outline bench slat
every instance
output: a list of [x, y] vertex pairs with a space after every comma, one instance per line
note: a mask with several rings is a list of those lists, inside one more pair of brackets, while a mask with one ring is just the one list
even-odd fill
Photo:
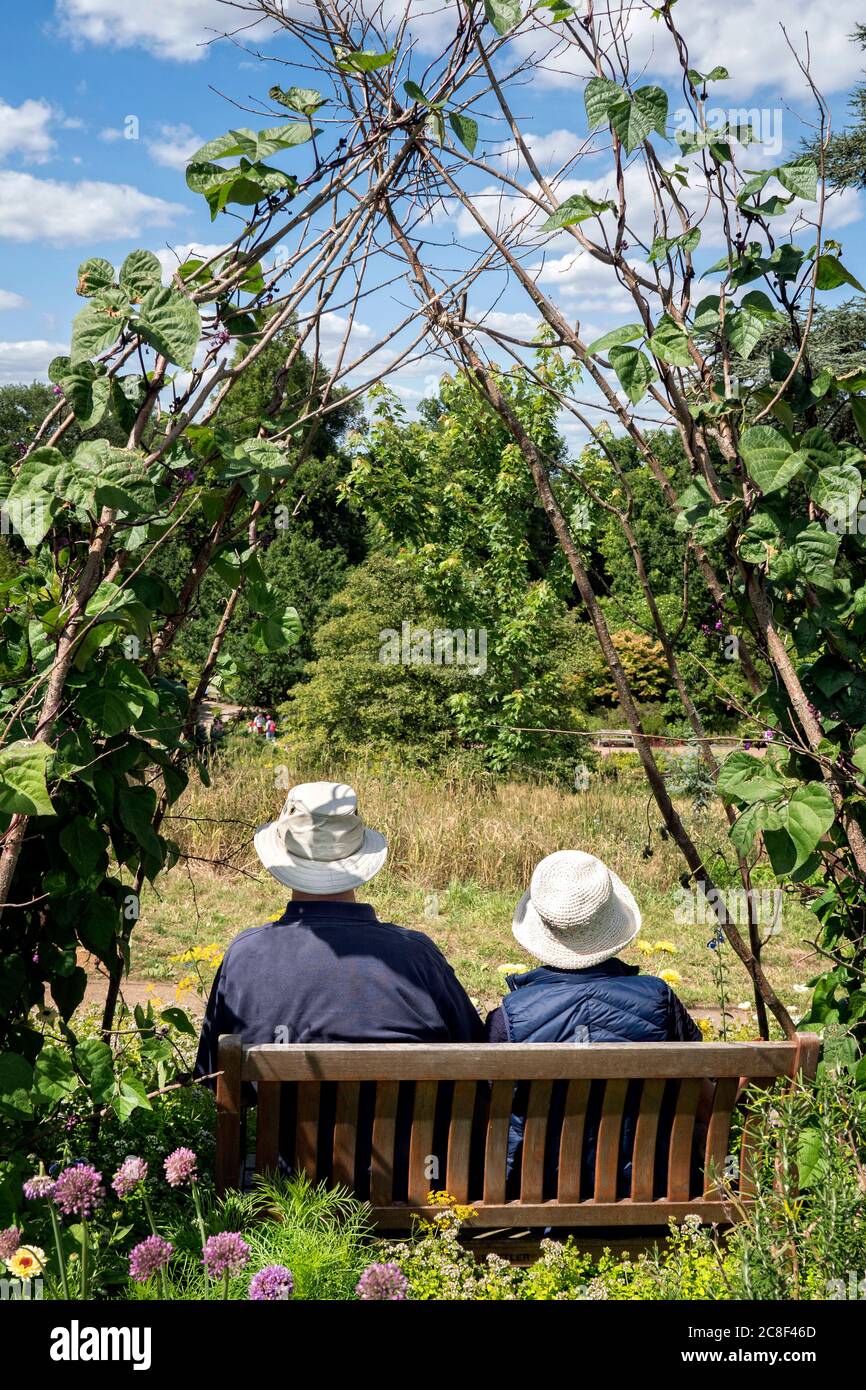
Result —
[[595, 1169], [594, 1202], [599, 1203], [611, 1203], [616, 1201], [620, 1140], [628, 1081], [621, 1079], [607, 1080], [597, 1138]]
[[704, 1184], [706, 1197], [722, 1197], [726, 1160], [729, 1152], [731, 1121], [739, 1087], [737, 1078], [720, 1078], [715, 1089], [712, 1112], [708, 1126], [704, 1162]]
[[692, 1148], [697, 1105], [702, 1089], [702, 1081], [697, 1078], [688, 1078], [681, 1081], [679, 1089], [670, 1140], [667, 1199], [674, 1202], [687, 1201], [689, 1197], [692, 1160]]
[[374, 1118], [372, 1139], [370, 1199], [372, 1206], [386, 1205], [393, 1198], [393, 1183], [396, 1119], [399, 1089], [399, 1083], [395, 1081], [379, 1081], [376, 1086]]
[[738, 1076], [790, 1076], [797, 1051], [797, 1043], [703, 1043], [628, 1044], [599, 1044], [577, 1047], [561, 1043], [547, 1044], [262, 1044], [245, 1052], [242, 1073], [243, 1080], [465, 1080], [624, 1079]]
[[522, 1159], [520, 1189], [520, 1199], [522, 1203], [541, 1203], [543, 1195], [544, 1161], [552, 1083], [549, 1079], [531, 1083], [527, 1105], [522, 1148]]
[[316, 1181], [318, 1177], [318, 1127], [320, 1092], [320, 1087], [317, 1083], [307, 1082], [298, 1085], [297, 1108], [295, 1166], [297, 1170], [305, 1172], [312, 1181]]
[[459, 1203], [467, 1203], [469, 1195], [469, 1172], [473, 1118], [475, 1107], [477, 1084], [466, 1080], [455, 1084], [452, 1102], [447, 1154], [446, 1187]]
[[260, 1082], [257, 1091], [256, 1150], [255, 1170], [258, 1175], [276, 1171], [278, 1167], [279, 1149], [279, 1135], [281, 1096], [281, 1084], [277, 1082]]
[[355, 1180], [355, 1161], [358, 1109], [360, 1086], [359, 1082], [340, 1082], [337, 1087], [337, 1091], [333, 1145], [333, 1183], [352, 1188]]
[[580, 1201], [583, 1143], [587, 1108], [591, 1082], [581, 1079], [573, 1079], [569, 1083], [565, 1101], [563, 1125], [560, 1140], [558, 1193], [559, 1203], [570, 1203]]
[[632, 1165], [632, 1180], [631, 1199], [636, 1202], [652, 1201], [654, 1192], [656, 1153], [659, 1117], [666, 1084], [664, 1080], [653, 1078], [644, 1081], [636, 1126]]
[[438, 1086], [436, 1082], [416, 1082], [410, 1143], [409, 1174], [408, 1192], [410, 1203], [424, 1202], [431, 1188], [440, 1185], [432, 1180], [427, 1171], [428, 1160], [433, 1154], [434, 1119]]
[[485, 1146], [484, 1185], [484, 1203], [501, 1204], [505, 1199], [507, 1151], [512, 1105], [513, 1087], [512, 1081], [495, 1081], [492, 1087]]
[[[663, 1231], [671, 1218], [678, 1220], [689, 1214], [696, 1214], [707, 1224], [729, 1225], [731, 1221], [730, 1209], [721, 1202], [695, 1200], [673, 1204], [664, 1200], [646, 1203], [633, 1203], [628, 1200], [599, 1204], [591, 1201], [569, 1204], [552, 1201], [530, 1204], [521, 1201], [493, 1204], [475, 1203], [475, 1215], [468, 1223], [467, 1231], [511, 1227], [544, 1226], [584, 1228], [615, 1226], [627, 1227], [654, 1226]], [[401, 1204], [374, 1209], [374, 1217], [384, 1229], [398, 1230], [410, 1227], [418, 1216], [433, 1217], [437, 1209], [428, 1206], [423, 1208]]]

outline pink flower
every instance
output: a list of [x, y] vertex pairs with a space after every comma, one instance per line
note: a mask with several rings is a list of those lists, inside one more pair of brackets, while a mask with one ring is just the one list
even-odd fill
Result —
[[360, 1300], [373, 1301], [405, 1301], [408, 1288], [408, 1279], [397, 1263], [391, 1262], [370, 1264], [362, 1273], [356, 1287], [356, 1294]]
[[249, 1299], [255, 1301], [287, 1301], [292, 1295], [294, 1285], [291, 1271], [286, 1267], [278, 1264], [265, 1267], [254, 1275], [250, 1282], [248, 1294]]
[[55, 1180], [46, 1174], [38, 1174], [23, 1183], [23, 1191], [25, 1198], [30, 1201], [51, 1196], [55, 1186]]
[[64, 1214], [85, 1219], [93, 1215], [105, 1199], [105, 1191], [102, 1184], [102, 1175], [91, 1165], [82, 1163], [71, 1166], [63, 1170], [57, 1178], [52, 1196], [55, 1203]]
[[146, 1179], [148, 1171], [148, 1165], [146, 1161], [136, 1156], [128, 1156], [117, 1171], [112, 1180], [112, 1186], [118, 1197], [123, 1198], [128, 1196], [138, 1185]]
[[129, 1269], [130, 1277], [137, 1282], [144, 1282], [154, 1274], [167, 1265], [173, 1252], [172, 1244], [158, 1235], [151, 1235], [134, 1247], [129, 1256]]
[[0, 1231], [0, 1260], [5, 1261], [13, 1256], [19, 1247], [21, 1242], [21, 1231], [16, 1227], [13, 1226]]
[[171, 1153], [164, 1161], [164, 1169], [167, 1182], [173, 1187], [178, 1187], [188, 1182], [195, 1181], [197, 1176], [196, 1170], [197, 1156], [190, 1148], [180, 1147]]
[[222, 1232], [208, 1237], [203, 1250], [202, 1261], [208, 1274], [215, 1278], [225, 1275], [237, 1276], [248, 1262], [251, 1251], [249, 1246], [237, 1232]]

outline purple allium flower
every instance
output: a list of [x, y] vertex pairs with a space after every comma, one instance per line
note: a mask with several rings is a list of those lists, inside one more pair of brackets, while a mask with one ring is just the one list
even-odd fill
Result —
[[21, 1231], [16, 1227], [13, 1226], [0, 1231], [0, 1260], [5, 1261], [11, 1257], [19, 1247], [21, 1242]]
[[23, 1185], [23, 1192], [26, 1199], [32, 1201], [51, 1196], [55, 1186], [55, 1180], [46, 1174], [39, 1174], [25, 1181]]
[[128, 1156], [117, 1171], [112, 1180], [112, 1186], [118, 1197], [123, 1198], [129, 1196], [138, 1185], [146, 1179], [148, 1171], [148, 1165], [146, 1161], [136, 1156]]
[[190, 1148], [180, 1147], [171, 1153], [164, 1161], [164, 1169], [167, 1182], [173, 1187], [178, 1187], [189, 1181], [193, 1181], [197, 1178], [196, 1170], [197, 1156]]
[[204, 1246], [202, 1260], [208, 1274], [215, 1278], [225, 1275], [235, 1276], [241, 1273], [249, 1258], [251, 1251], [249, 1246], [237, 1232], [222, 1232], [209, 1237]]
[[250, 1282], [248, 1295], [250, 1300], [259, 1301], [287, 1301], [292, 1295], [294, 1284], [292, 1273], [287, 1267], [277, 1264], [265, 1267], [254, 1275]]
[[385, 1263], [371, 1263], [363, 1272], [356, 1287], [358, 1298], [362, 1300], [398, 1301], [405, 1300], [408, 1288], [408, 1279], [397, 1263], [391, 1262]]
[[102, 1175], [91, 1165], [84, 1163], [68, 1167], [59, 1174], [52, 1196], [55, 1203], [65, 1215], [85, 1219], [93, 1215], [104, 1199], [105, 1191], [102, 1185]]
[[172, 1244], [159, 1235], [151, 1235], [134, 1247], [129, 1256], [129, 1273], [131, 1278], [137, 1282], [144, 1282], [154, 1274], [167, 1265], [173, 1252]]

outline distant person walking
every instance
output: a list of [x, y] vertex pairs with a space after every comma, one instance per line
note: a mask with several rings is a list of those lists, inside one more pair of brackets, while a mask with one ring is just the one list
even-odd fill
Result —
[[269, 740], [275, 740], [277, 729], [275, 721], [272, 715], [269, 715], [266, 722], [265, 729], [265, 737]]
[[260, 735], [264, 733], [266, 723], [264, 714], [262, 712], [258, 712], [255, 717], [253, 723], [256, 734]]

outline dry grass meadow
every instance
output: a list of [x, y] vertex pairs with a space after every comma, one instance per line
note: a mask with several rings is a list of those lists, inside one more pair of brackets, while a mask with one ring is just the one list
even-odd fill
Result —
[[[501, 965], [530, 961], [510, 936], [511, 913], [539, 858], [559, 848], [581, 848], [600, 856], [633, 888], [645, 920], [638, 942], [623, 955], [652, 973], [671, 972], [671, 982], [688, 1005], [714, 1008], [719, 1003], [708, 921], [681, 921], [680, 858], [675, 846], [658, 834], [658, 815], [636, 771], [620, 770], [617, 776], [595, 773], [587, 791], [469, 777], [458, 772], [433, 775], [398, 767], [311, 768], [290, 765], [285, 750], [243, 744], [212, 763], [211, 786], [192, 785], [173, 809], [164, 831], [177, 840], [184, 858], [146, 896], [132, 942], [132, 976], [153, 982], [163, 1001], [173, 998], [178, 981], [189, 991], [191, 965], [170, 958], [211, 943], [223, 947], [240, 931], [280, 915], [287, 893], [261, 869], [250, 842], [255, 825], [276, 815], [289, 784], [316, 776], [348, 781], [356, 788], [364, 818], [388, 837], [390, 849], [388, 868], [361, 893], [383, 918], [424, 930], [435, 939], [482, 1010], [491, 1007], [501, 995]], [[809, 942], [814, 919], [795, 899], [785, 896], [779, 920], [764, 950], [765, 970], [795, 1016], [803, 1012], [807, 981], [819, 968]], [[680, 805], [720, 886], [734, 882], [724, 816], [717, 805], [697, 818], [686, 802]], [[751, 991], [745, 973], [728, 950], [728, 1004], [747, 1004]], [[757, 871], [761, 888], [775, 885], [768, 869]]]

